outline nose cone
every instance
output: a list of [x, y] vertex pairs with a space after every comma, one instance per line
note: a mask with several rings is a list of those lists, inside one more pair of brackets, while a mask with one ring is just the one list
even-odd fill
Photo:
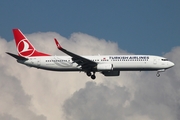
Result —
[[173, 62], [169, 62], [169, 66], [172, 67], [175, 65]]

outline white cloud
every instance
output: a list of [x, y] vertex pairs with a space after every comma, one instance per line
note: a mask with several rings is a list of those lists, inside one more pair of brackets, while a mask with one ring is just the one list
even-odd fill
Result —
[[[180, 88], [179, 90], [180, 82], [180, 63], [179, 65], [180, 57], [180, 47], [176, 47], [170, 52], [164, 55], [168, 58], [175, 62], [176, 66], [162, 74], [160, 78], [155, 77], [155, 72], [121, 72], [121, 76], [117, 77], [105, 77], [102, 75], [97, 73], [97, 79], [93, 81], [83, 73], [77, 73], [54, 72], [41, 70], [24, 66], [19, 64], [4, 52], [8, 51], [16, 53], [15, 45], [13, 41], [8, 42], [4, 39], [0, 38], [0, 56], [1, 60], [0, 65], [0, 96], [4, 96], [0, 100], [0, 118], [8, 119], [21, 120], [27, 119], [42, 120], [63, 119], [61, 120], [71, 119], [75, 120], [94, 119], [102, 120], [111, 119], [121, 119], [128, 120], [133, 119], [144, 120], [148, 120], [171, 119], [176, 120], [180, 119], [179, 109], [180, 107]], [[73, 33], [69, 39], [65, 38], [54, 32], [49, 32], [45, 33], [35, 33], [27, 35], [27, 37], [33, 44], [37, 50], [49, 53], [49, 54], [66, 55], [57, 50], [53, 40], [54, 37], [58, 39], [62, 45], [69, 50], [82, 55], [113, 54], [129, 54], [126, 51], [119, 49], [117, 44], [112, 42], [101, 39], [99, 39], [89, 35], [81, 33]]]

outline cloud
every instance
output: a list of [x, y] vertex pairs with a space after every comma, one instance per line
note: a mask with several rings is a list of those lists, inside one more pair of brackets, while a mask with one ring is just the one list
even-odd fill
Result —
[[19, 119], [15, 118], [8, 114], [2, 114], [4, 115], [0, 115], [0, 119], [3, 120], [17, 120]]
[[91, 82], [87, 82], [85, 88], [83, 88], [73, 94], [73, 95], [70, 99], [66, 100], [63, 107], [67, 117], [67, 119], [73, 119], [78, 120], [76, 119], [83, 120], [85, 119], [90, 120], [97, 120], [95, 119], [101, 120], [118, 119], [122, 119], [124, 111], [122, 110], [125, 108], [126, 100], [128, 100], [130, 95], [128, 94], [130, 93], [125, 90], [125, 87], [114, 86], [114, 88], [110, 88], [102, 84], [98, 85], [95, 83]]
[[[7, 42], [4, 38], [0, 38], [0, 60], [1, 58], [0, 67], [0, 96], [4, 96], [0, 100], [0, 118], [7, 119], [22, 120], [26, 119], [28, 120], [32, 119], [37, 120], [50, 120], [54, 119], [69, 120], [89, 120], [96, 119], [100, 120], [113, 119], [132, 120], [130, 119], [141, 120], [151, 120], [168, 119], [179, 120], [180, 118], [179, 110], [180, 106], [180, 88], [179, 90], [180, 82], [180, 74], [178, 74], [180, 71], [179, 63], [180, 59], [180, 47], [173, 48], [170, 52], [165, 54], [166, 57], [175, 62], [176, 66], [162, 74], [160, 78], [155, 77], [155, 72], [121, 72], [121, 76], [117, 77], [105, 77], [97, 72], [97, 79], [93, 81], [83, 73], [73, 72], [68, 73], [66, 72], [54, 72], [36, 69], [37, 68], [31, 68], [17, 63], [15, 59], [4, 53], [7, 51], [16, 53], [14, 41]], [[82, 55], [113, 54], [131, 54], [121, 49], [120, 49], [116, 43], [97, 38], [83, 33], [73, 33], [70, 38], [66, 38], [54, 32], [50, 32], [42, 33], [40, 32], [26, 35], [29, 40], [33, 43], [37, 50], [56, 55], [65, 55], [65, 54], [57, 50], [53, 40], [54, 37], [59, 40], [63, 47], [75, 53]]]

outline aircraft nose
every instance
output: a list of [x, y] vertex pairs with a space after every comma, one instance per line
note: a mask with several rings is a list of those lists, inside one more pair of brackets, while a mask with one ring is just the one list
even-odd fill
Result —
[[172, 66], [176, 65], [172, 62], [170, 62], [169, 66], [170, 64], [170, 67], [174, 67]]

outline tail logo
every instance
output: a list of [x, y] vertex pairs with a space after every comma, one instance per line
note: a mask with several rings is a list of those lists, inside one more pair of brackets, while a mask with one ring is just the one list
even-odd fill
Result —
[[28, 40], [24, 39], [20, 41], [17, 46], [17, 50], [20, 56], [31, 56], [35, 51], [35, 50], [31, 44], [30, 44]]

